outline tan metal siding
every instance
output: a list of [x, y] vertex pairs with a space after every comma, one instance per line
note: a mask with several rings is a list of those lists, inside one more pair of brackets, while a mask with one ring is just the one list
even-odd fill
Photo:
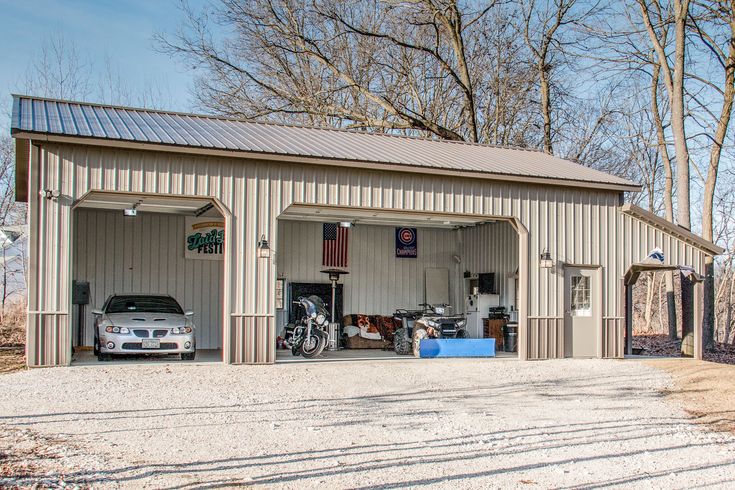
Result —
[[106, 298], [113, 293], [135, 292], [168, 294], [177, 299], [184, 309], [194, 311], [193, 321], [197, 327], [197, 347], [203, 349], [216, 349], [222, 347], [222, 261], [185, 259], [184, 254], [184, 237], [185, 220], [183, 216], [141, 213], [134, 219], [126, 218], [118, 211], [78, 209], [75, 213], [75, 248], [72, 279], [90, 281], [91, 303], [85, 310], [85, 345], [92, 345], [94, 319], [91, 310], [102, 306]]

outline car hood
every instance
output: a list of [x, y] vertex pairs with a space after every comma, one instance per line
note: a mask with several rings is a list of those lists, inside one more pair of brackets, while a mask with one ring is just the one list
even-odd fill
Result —
[[165, 328], [178, 327], [188, 324], [187, 319], [183, 314], [159, 313], [129, 312], [131, 313], [116, 313], [108, 314], [107, 317], [114, 326], [131, 328], [142, 327], [142, 328], [161, 327]]

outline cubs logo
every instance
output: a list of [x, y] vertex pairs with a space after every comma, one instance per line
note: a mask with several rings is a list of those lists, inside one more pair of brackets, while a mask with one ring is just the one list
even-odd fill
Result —
[[399, 238], [402, 243], [407, 245], [412, 244], [415, 239], [415, 235], [412, 229], [408, 228], [402, 228], [399, 233]]

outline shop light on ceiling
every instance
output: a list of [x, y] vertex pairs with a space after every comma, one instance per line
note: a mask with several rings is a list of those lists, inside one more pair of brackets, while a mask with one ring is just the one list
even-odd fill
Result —
[[137, 216], [137, 209], [143, 201], [139, 201], [135, 203], [134, 203], [132, 207], [123, 209], [123, 215], [126, 217], [133, 217]]

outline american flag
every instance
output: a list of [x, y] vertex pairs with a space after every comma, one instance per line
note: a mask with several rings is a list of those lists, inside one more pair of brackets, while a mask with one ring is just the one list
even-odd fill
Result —
[[329, 267], [347, 267], [348, 241], [348, 234], [349, 228], [344, 228], [335, 223], [323, 223], [323, 254], [322, 265]]

